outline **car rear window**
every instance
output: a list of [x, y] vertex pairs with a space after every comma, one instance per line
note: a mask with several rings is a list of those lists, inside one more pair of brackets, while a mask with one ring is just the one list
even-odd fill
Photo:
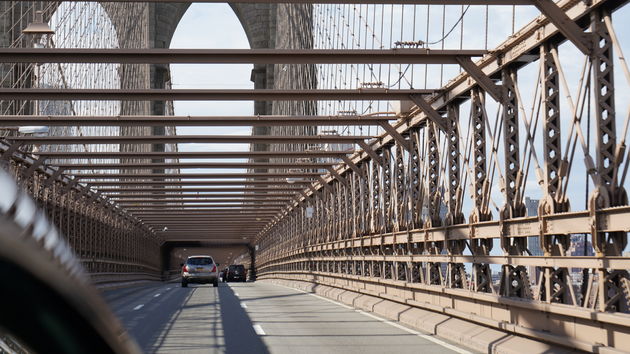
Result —
[[206, 257], [197, 257], [193, 258], [189, 258], [187, 261], [187, 264], [192, 265], [209, 265], [213, 263], [213, 262], [212, 258]]
[[242, 265], [230, 265], [230, 269], [233, 270], [244, 270], [244, 266]]

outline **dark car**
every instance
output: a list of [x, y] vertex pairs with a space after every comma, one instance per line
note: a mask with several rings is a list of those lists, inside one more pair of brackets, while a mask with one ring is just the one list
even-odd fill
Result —
[[226, 268], [226, 273], [225, 278], [224, 276], [225, 281], [238, 281], [245, 282], [247, 276], [244, 265], [230, 265], [230, 266]]

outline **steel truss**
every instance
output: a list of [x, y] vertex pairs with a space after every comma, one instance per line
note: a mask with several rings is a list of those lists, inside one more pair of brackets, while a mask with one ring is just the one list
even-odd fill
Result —
[[[229, 91], [0, 89], [0, 99], [158, 100], [167, 99], [299, 100], [412, 100], [418, 106], [394, 125], [379, 123], [386, 132], [366, 143], [364, 137], [276, 136], [229, 137], [220, 139], [271, 144], [279, 142], [292, 143], [293, 151], [265, 151], [210, 153], [153, 152], [68, 153], [40, 152], [41, 160], [27, 161], [20, 152], [20, 144], [134, 143], [185, 142], [209, 137], [92, 137], [11, 138], [3, 156], [10, 162], [15, 175], [44, 203], [61, 204], [62, 216], [53, 215], [81, 251], [83, 246], [77, 230], [91, 226], [83, 208], [101, 205], [115, 213], [118, 225], [131, 219], [148, 239], [166, 225], [173, 227], [172, 239], [204, 239], [210, 226], [220, 233], [215, 240], [232, 240], [241, 234], [257, 243], [256, 266], [261, 278], [309, 281], [375, 296], [469, 320], [505, 331], [591, 352], [626, 349], [630, 340], [630, 259], [623, 255], [630, 226], [630, 209], [624, 184], [628, 163], [624, 145], [617, 135], [614, 70], [619, 45], [610, 20], [610, 13], [627, 2], [610, 0], [576, 1], [448, 1], [448, 4], [535, 4], [544, 14], [474, 64], [468, 56], [454, 58], [464, 71], [439, 90], [366, 89], [362, 90], [263, 90]], [[327, 157], [339, 159], [314, 180], [263, 180], [272, 176], [291, 176], [289, 171], [252, 172], [247, 181], [165, 181], [167, 174], [142, 175], [143, 181], [123, 173], [117, 181], [88, 182], [100, 192], [94, 193], [74, 179], [59, 183], [63, 171], [72, 170], [72, 163], [55, 172], [43, 164], [48, 159], [73, 159], [78, 157], [150, 159], [172, 157], [312, 159]], [[574, 151], [584, 142], [583, 112], [592, 95], [594, 106], [596, 148], [583, 145], [584, 165], [592, 189], [585, 210], [570, 204], [568, 188], [576, 179]], [[572, 99], [556, 48], [566, 39], [587, 55], [585, 69], [577, 88], [577, 97]], [[540, 66], [532, 112], [524, 109], [519, 69], [534, 62]], [[196, 192], [244, 192], [239, 204], [206, 200], [187, 204], [186, 196]], [[524, 198], [528, 177], [538, 183], [544, 194], [536, 216], [525, 215]], [[305, 144], [325, 141], [357, 143], [359, 151], [306, 151]], [[584, 236], [584, 247], [592, 248], [594, 256], [569, 254], [573, 236]], [[570, 129], [561, 128], [562, 95], [568, 98]], [[291, 160], [261, 162], [255, 160], [250, 167], [264, 170], [264, 165], [290, 164]], [[504, 200], [499, 206], [495, 203], [491, 192], [496, 185]], [[177, 206], [166, 198], [151, 202], [152, 195], [176, 196]], [[446, 1], [417, 0], [404, 3], [442, 4]], [[289, 203], [276, 203], [272, 197], [288, 196]], [[259, 207], [250, 196], [262, 196], [264, 207]], [[133, 165], [144, 168], [161, 162], [149, 161]], [[90, 252], [110, 252], [100, 244]], [[494, 127], [490, 109], [498, 106]], [[463, 205], [469, 201], [473, 209], [465, 215]], [[147, 265], [152, 261], [145, 253], [139, 259]], [[211, 185], [231, 185], [235, 188], [205, 188]], [[102, 174], [91, 173], [83, 178], [100, 178]], [[533, 254], [534, 246], [539, 246], [542, 255]], [[113, 196], [121, 205], [100, 196]], [[124, 246], [126, 241], [106, 239]], [[617, 60], [627, 72], [625, 60]], [[571, 273], [579, 268], [579, 280]], [[148, 116], [149, 124], [160, 124]]]
[[[352, 163], [362, 168], [336, 168], [336, 176], [331, 175], [270, 223], [258, 235], [260, 249], [257, 256], [259, 277], [313, 282], [444, 313], [499, 329], [587, 351], [627, 348], [628, 340], [611, 340], [608, 334], [630, 335], [630, 259], [622, 254], [630, 227], [630, 209], [624, 184], [620, 183], [625, 151], [616, 132], [613, 69], [619, 50], [609, 13], [623, 4], [600, 1], [588, 6], [578, 2], [562, 1], [557, 4], [565, 19], [552, 9], [548, 18], [541, 17], [496, 50], [494, 58], [485, 58], [450, 83], [437, 96], [418, 104], [421, 112], [410, 121], [394, 127], [399, 137], [388, 133], [378, 142], [360, 144], [363, 149], [351, 157]], [[585, 149], [585, 166], [593, 186], [586, 211], [570, 204], [567, 192], [576, 163], [571, 152], [585, 133], [579, 119], [590, 91], [594, 99], [596, 149]], [[592, 81], [587, 69], [566, 117], [574, 121], [569, 134], [561, 130], [561, 99], [568, 89], [557, 50], [561, 37], [572, 38], [580, 50], [589, 49], [586, 68], [591, 67]], [[531, 113], [524, 109], [518, 74], [525, 61], [538, 63], [541, 69], [537, 79], [536, 110]], [[526, 216], [523, 194], [530, 169], [544, 193], [536, 216]], [[593, 256], [575, 255], [571, 250], [576, 235], [592, 239]], [[350, 192], [356, 212], [349, 218], [344, 209], [334, 207], [330, 200]], [[505, 201], [503, 205], [494, 205], [491, 196], [492, 185], [498, 185]], [[490, 126], [488, 101], [497, 103], [497, 126]], [[474, 207], [466, 223], [462, 210], [463, 199], [469, 197]], [[470, 113], [466, 136], [459, 136], [466, 121], [458, 114], [464, 106]], [[314, 206], [313, 224], [302, 220], [305, 206]], [[557, 322], [579, 324], [581, 330], [568, 330], [552, 324]], [[495, 244], [500, 246], [503, 255], [490, 254]], [[543, 140], [538, 155], [536, 139]], [[543, 254], [530, 253], [539, 246]], [[412, 218], [401, 224], [401, 215]], [[582, 32], [588, 21], [591, 31]], [[580, 33], [565, 34], [579, 27]]]

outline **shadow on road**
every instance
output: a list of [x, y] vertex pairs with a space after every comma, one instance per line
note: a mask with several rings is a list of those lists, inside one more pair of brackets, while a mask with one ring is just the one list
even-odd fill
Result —
[[239, 298], [235, 296], [233, 290], [228, 286], [221, 285], [218, 290], [220, 302], [220, 308], [226, 353], [230, 354], [251, 353], [269, 353], [268, 349], [253, 328], [253, 324], [245, 310], [241, 307]]

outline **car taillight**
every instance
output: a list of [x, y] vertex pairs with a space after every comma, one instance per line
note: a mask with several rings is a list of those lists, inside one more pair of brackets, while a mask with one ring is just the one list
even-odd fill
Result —
[[216, 269], [216, 265], [214, 265], [211, 272], [216, 272], [217, 268]]
[[183, 271], [186, 272], [188, 272], [188, 268], [187, 265], [184, 265], [183, 267]]

